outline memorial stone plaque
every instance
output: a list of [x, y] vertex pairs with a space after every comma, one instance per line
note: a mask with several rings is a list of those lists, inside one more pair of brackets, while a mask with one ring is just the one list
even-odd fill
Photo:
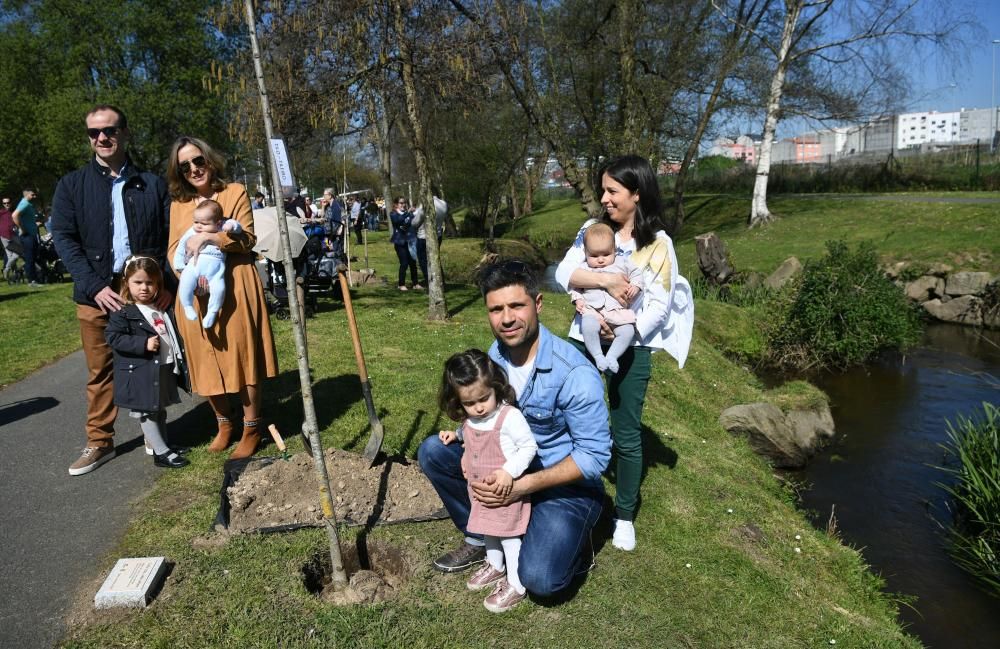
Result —
[[141, 608], [147, 606], [151, 598], [151, 594], [159, 585], [164, 575], [166, 566], [164, 557], [144, 557], [142, 558], [127, 558], [119, 559], [99, 590], [95, 597], [95, 607], [99, 609], [117, 607], [136, 607]]

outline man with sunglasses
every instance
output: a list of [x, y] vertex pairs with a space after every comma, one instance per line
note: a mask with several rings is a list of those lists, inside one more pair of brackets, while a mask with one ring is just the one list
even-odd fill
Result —
[[[520, 553], [519, 576], [527, 591], [538, 596], [549, 596], [569, 588], [575, 576], [591, 568], [590, 533], [601, 512], [604, 496], [601, 476], [610, 461], [611, 440], [602, 380], [593, 366], [577, 349], [539, 323], [542, 300], [536, 273], [521, 261], [509, 261], [487, 267], [478, 280], [495, 340], [488, 355], [504, 369], [517, 397], [517, 405], [526, 419], [538, 445], [538, 452], [527, 472], [513, 482], [513, 489], [507, 494], [488, 481], [467, 484], [461, 466], [462, 448], [457, 444], [444, 445], [435, 434], [423, 441], [417, 454], [422, 469], [436, 489], [456, 526], [467, 537], [460, 547], [436, 559], [433, 567], [442, 572], [457, 572], [486, 559], [482, 538], [465, 532], [471, 508], [469, 490], [487, 507], [496, 507], [530, 495], [532, 510]], [[509, 610], [524, 598], [509, 591], [498, 612]]]
[[168, 217], [170, 200], [166, 184], [160, 176], [137, 169], [127, 153], [130, 135], [126, 116], [120, 109], [110, 105], [97, 105], [86, 114], [86, 135], [95, 157], [83, 167], [64, 176], [56, 187], [52, 208], [52, 234], [58, 252], [74, 281], [74, 298], [88, 370], [87, 390], [88, 406], [86, 429], [87, 444], [80, 458], [69, 467], [69, 475], [87, 474], [115, 456], [113, 436], [117, 409], [113, 404], [112, 355], [104, 336], [110, 313], [118, 311], [124, 303], [118, 293], [121, 286], [121, 274], [126, 261], [132, 254], [153, 257], [161, 265], [166, 286], [157, 299], [156, 307], [162, 311], [171, 304], [176, 281], [167, 266], [166, 254], [169, 230]]

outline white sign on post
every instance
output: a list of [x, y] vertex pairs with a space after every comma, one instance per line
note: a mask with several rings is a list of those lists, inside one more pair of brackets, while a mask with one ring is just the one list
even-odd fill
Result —
[[294, 189], [295, 184], [291, 166], [283, 138], [279, 137], [274, 137], [270, 139], [270, 145], [278, 175], [279, 181], [283, 189], [288, 188]]

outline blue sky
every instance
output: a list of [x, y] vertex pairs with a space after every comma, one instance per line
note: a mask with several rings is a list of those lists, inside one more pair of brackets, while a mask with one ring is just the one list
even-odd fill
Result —
[[[969, 11], [984, 32], [979, 39], [968, 43], [967, 58], [957, 66], [942, 70], [942, 66], [924, 65], [922, 61], [916, 60], [908, 67], [916, 72], [913, 81], [914, 91], [909, 108], [915, 111], [930, 110], [947, 111], [959, 108], [988, 108], [991, 104], [992, 87], [991, 74], [993, 67], [993, 49], [996, 49], [998, 77], [1000, 77], [1000, 46], [990, 44], [993, 39], [1000, 40], [1000, 0], [968, 0], [954, 5], [967, 4]], [[1000, 101], [1000, 78], [997, 82], [998, 103]]]
[[[903, 112], [934, 111], [943, 112], [966, 108], [990, 108], [992, 92], [991, 75], [993, 65], [993, 47], [997, 49], [997, 101], [1000, 105], [1000, 44], [993, 46], [991, 40], [1000, 40], [1000, 0], [921, 0], [916, 11], [934, 11], [946, 7], [953, 19], [964, 13], [977, 27], [964, 32], [965, 44], [958, 61], [938, 56], [927, 46], [917, 49], [907, 46], [900, 48], [899, 56], [906, 58], [904, 68], [911, 72], [911, 93], [902, 102]], [[824, 126], [801, 119], [791, 119], [778, 124], [777, 137], [782, 138]], [[735, 129], [742, 132], [760, 133], [763, 126], [763, 115], [758, 119], [743, 123]]]

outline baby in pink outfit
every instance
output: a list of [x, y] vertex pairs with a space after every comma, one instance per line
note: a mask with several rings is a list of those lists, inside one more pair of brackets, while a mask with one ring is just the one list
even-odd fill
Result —
[[[570, 296], [581, 316], [581, 330], [586, 348], [592, 357], [598, 370], [618, 373], [618, 360], [633, 342], [636, 332], [635, 324], [636, 318], [634, 310], [623, 306], [602, 288], [588, 289], [581, 292], [571, 289]], [[634, 301], [642, 287], [642, 271], [627, 259], [616, 255], [614, 234], [610, 227], [603, 223], [594, 223], [584, 232], [585, 261], [579, 268], [593, 272], [617, 273], [625, 275], [632, 286], [639, 290], [630, 298]], [[600, 335], [602, 319], [612, 330], [615, 336], [608, 350], [604, 352]]]

